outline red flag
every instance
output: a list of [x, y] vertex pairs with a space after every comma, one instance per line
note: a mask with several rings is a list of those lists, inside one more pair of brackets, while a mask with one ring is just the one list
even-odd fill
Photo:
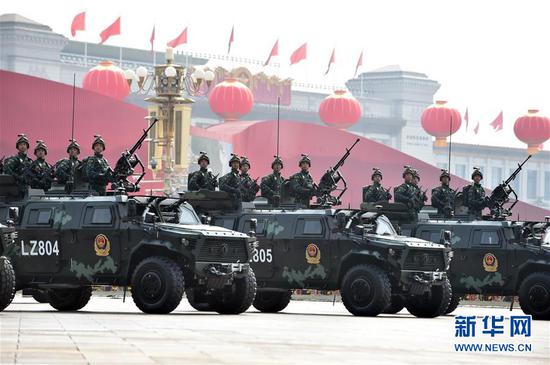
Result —
[[72, 37], [75, 37], [77, 31], [84, 31], [85, 29], [85, 12], [81, 12], [75, 16], [71, 24], [71, 33]]
[[305, 60], [307, 57], [307, 42], [301, 46], [293, 52], [290, 58], [290, 65], [296, 64], [302, 60]]
[[327, 75], [328, 74], [330, 70], [331, 64], [335, 62], [335, 49], [333, 49], [328, 65], [327, 72], [326, 70], [325, 75]]
[[464, 115], [465, 125], [466, 132], [468, 130], [469, 118], [468, 109], [467, 107]]
[[118, 17], [113, 23], [100, 33], [100, 35], [101, 39], [100, 44], [102, 44], [106, 41], [112, 36], [119, 35], [121, 34], [120, 25], [121, 17]]
[[228, 45], [228, 55], [230, 52], [232, 43], [234, 42], [234, 27], [233, 25], [231, 32]]
[[155, 52], [154, 51], [154, 47], [155, 33], [155, 26], [154, 24], [152, 31], [150, 39], [151, 49], [151, 53]]
[[354, 78], [357, 74], [359, 67], [362, 66], [363, 60], [363, 51], [361, 51], [359, 58], [357, 62], [357, 63], [354, 76]]
[[167, 43], [167, 45], [173, 48], [175, 48], [178, 46], [182, 44], [186, 44], [187, 42], [187, 26], [178, 37]]
[[268, 65], [272, 57], [277, 56], [278, 56], [278, 40], [276, 40], [275, 44], [274, 44], [270, 53], [265, 63], [264, 62], [264, 66]]
[[477, 136], [479, 129], [479, 120], [475, 128], [474, 127], [474, 132]]
[[493, 128], [495, 131], [499, 131], [503, 129], [503, 111], [501, 111], [495, 119], [494, 121], [489, 124], [493, 127]]

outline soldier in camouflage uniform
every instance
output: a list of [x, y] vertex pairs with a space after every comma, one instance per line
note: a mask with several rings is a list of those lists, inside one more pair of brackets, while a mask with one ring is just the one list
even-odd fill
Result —
[[231, 158], [229, 161], [229, 166], [231, 167], [231, 171], [225, 175], [220, 178], [219, 185], [220, 191], [224, 191], [228, 193], [232, 199], [236, 208], [241, 204], [241, 179], [239, 175], [240, 161], [239, 157], [233, 153]]
[[257, 183], [257, 179], [253, 180], [250, 176], [248, 172], [250, 168], [250, 163], [246, 156], [242, 156], [240, 163], [240, 169], [241, 173], [240, 175], [241, 181], [241, 185], [240, 189], [241, 191], [242, 201], [249, 202], [254, 200], [258, 191], [259, 191], [260, 187]]
[[108, 162], [103, 156], [103, 152], [105, 149], [105, 143], [100, 135], [95, 135], [92, 147], [94, 155], [88, 157], [85, 166], [85, 171], [89, 184], [90, 189], [95, 191], [100, 195], [105, 195], [107, 185], [110, 181], [110, 168]]
[[454, 214], [455, 206], [455, 200], [456, 192], [449, 185], [450, 179], [451, 179], [450, 175], [447, 170], [441, 169], [442, 172], [440, 176], [441, 186], [432, 189], [431, 205], [437, 209], [439, 214], [447, 218], [452, 218]]
[[481, 217], [482, 212], [486, 206], [486, 199], [484, 190], [480, 183], [483, 178], [482, 172], [476, 167], [474, 167], [474, 170], [471, 176], [473, 181], [473, 183], [464, 187], [463, 192], [464, 205], [468, 207], [469, 213], [477, 217]]
[[413, 173], [413, 178], [412, 183], [415, 188], [416, 188], [416, 192], [414, 201], [415, 209], [417, 213], [421, 210], [425, 203], [428, 199], [426, 195], [426, 191], [422, 191], [419, 185], [420, 181], [420, 178], [419, 171], [415, 169], [412, 169]]
[[58, 161], [55, 165], [55, 175], [57, 179], [58, 183], [63, 184], [67, 193], [71, 193], [73, 191], [76, 181], [76, 172], [80, 166], [80, 162], [78, 159], [80, 152], [80, 147], [76, 140], [71, 139], [69, 144], [67, 148], [68, 158], [62, 159]]
[[51, 166], [45, 161], [45, 157], [47, 154], [47, 147], [42, 140], [38, 140], [35, 148], [34, 153], [37, 158], [27, 168], [24, 173], [26, 181], [30, 188], [35, 189], [41, 189], [45, 191], [49, 190], [51, 188], [51, 184], [53, 180], [53, 171]]
[[307, 155], [302, 154], [299, 164], [301, 171], [293, 175], [289, 178], [290, 190], [291, 195], [294, 197], [297, 204], [302, 207], [309, 207], [310, 201], [312, 197], [316, 195], [316, 187], [311, 176], [309, 172], [309, 168], [311, 167], [311, 161]]
[[283, 185], [285, 178], [281, 175], [281, 171], [284, 165], [282, 161], [279, 156], [274, 156], [275, 158], [271, 165], [273, 173], [262, 178], [260, 186], [261, 190], [261, 196], [266, 198], [268, 200], [269, 204], [276, 207], [280, 205], [282, 185]]
[[417, 194], [417, 189], [413, 183], [414, 173], [413, 169], [409, 166], [404, 166], [405, 169], [402, 175], [404, 179], [404, 183], [394, 188], [394, 202], [406, 205], [411, 216], [415, 216], [416, 210], [416, 206], [415, 202]]
[[19, 134], [16, 143], [17, 154], [8, 158], [4, 161], [3, 172], [5, 174], [12, 175], [14, 178], [20, 190], [20, 194], [24, 195], [27, 190], [27, 182], [25, 176], [25, 172], [32, 162], [32, 160], [27, 156], [27, 152], [30, 147], [29, 140], [25, 134]]
[[388, 190], [384, 189], [384, 187], [380, 183], [383, 177], [380, 169], [374, 166], [371, 179], [374, 183], [363, 188], [363, 202], [369, 203], [384, 202], [388, 202], [392, 197]]
[[205, 152], [200, 152], [200, 155], [198, 159], [198, 163], [200, 167], [200, 169], [188, 175], [188, 191], [196, 191], [204, 189], [214, 191], [218, 185], [217, 177], [213, 175], [211, 171], [208, 170], [208, 166], [210, 162], [209, 158]]

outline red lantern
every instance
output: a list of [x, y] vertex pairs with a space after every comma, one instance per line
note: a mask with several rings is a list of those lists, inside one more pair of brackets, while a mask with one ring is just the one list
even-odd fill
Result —
[[129, 93], [129, 86], [123, 71], [118, 67], [114, 65], [111, 61], [101, 61], [98, 65], [89, 70], [86, 74], [83, 81], [83, 88], [88, 90], [114, 98], [122, 101]]
[[350, 94], [344, 90], [336, 90], [333, 94], [326, 97], [321, 103], [319, 109], [319, 114], [322, 121], [327, 125], [341, 129], [346, 129], [357, 123], [361, 116], [362, 111], [360, 103]]
[[446, 138], [458, 131], [461, 125], [461, 116], [459, 111], [453, 108], [446, 106], [447, 102], [445, 101], [436, 101], [436, 104], [425, 109], [421, 117], [422, 126], [426, 132], [436, 138], [434, 146], [439, 147], [443, 147], [447, 145]]
[[529, 109], [527, 115], [518, 118], [515, 123], [514, 128], [514, 132], [517, 138], [528, 145], [528, 154], [534, 154], [542, 149], [542, 145], [546, 140], [550, 139], [550, 118], [539, 115], [537, 109]]
[[229, 78], [224, 81], [216, 85], [209, 93], [209, 104], [212, 110], [226, 121], [235, 121], [237, 120], [246, 114], [252, 109], [254, 98], [252, 93], [249, 88], [234, 78]]

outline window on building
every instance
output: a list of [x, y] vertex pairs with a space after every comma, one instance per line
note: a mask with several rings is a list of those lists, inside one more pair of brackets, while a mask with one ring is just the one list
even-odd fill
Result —
[[537, 197], [537, 186], [538, 172], [535, 170], [528, 170], [527, 173], [527, 198], [530, 199], [536, 199]]
[[546, 200], [550, 200], [550, 171], [546, 171], [545, 173], [544, 182], [544, 199]]
[[464, 164], [455, 164], [455, 169], [454, 173], [458, 176], [464, 178], [466, 177], [466, 165]]
[[492, 187], [495, 187], [499, 185], [502, 181], [502, 168], [500, 167], [492, 167], [492, 176], [491, 180], [492, 184]]

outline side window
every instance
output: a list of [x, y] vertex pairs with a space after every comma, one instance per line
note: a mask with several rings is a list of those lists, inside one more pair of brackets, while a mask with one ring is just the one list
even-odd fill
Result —
[[245, 221], [243, 227], [243, 233], [248, 233], [251, 229], [250, 219], [254, 219], [255, 218], [257, 219], [256, 230], [256, 235], [261, 236], [265, 236], [266, 226], [268, 222], [269, 221], [265, 218], [249, 217], [244, 217]]
[[29, 225], [48, 226], [51, 224], [52, 210], [53, 209], [47, 208], [43, 208], [39, 209], [31, 209], [29, 213], [28, 223]]
[[234, 219], [217, 219], [214, 221], [214, 225], [225, 228], [233, 230], [234, 228]]
[[500, 241], [497, 230], [477, 230], [475, 231], [474, 232], [473, 239], [473, 243], [477, 245], [500, 245]]
[[319, 236], [323, 235], [323, 225], [320, 218], [307, 218], [305, 219], [298, 219], [295, 234], [301, 236]]
[[441, 233], [437, 231], [422, 231], [420, 237], [420, 238], [424, 240], [429, 241], [436, 243], [439, 243], [439, 240], [441, 236]]
[[87, 225], [112, 225], [113, 221], [113, 215], [112, 210], [110, 206], [88, 206], [86, 208], [84, 224]]

